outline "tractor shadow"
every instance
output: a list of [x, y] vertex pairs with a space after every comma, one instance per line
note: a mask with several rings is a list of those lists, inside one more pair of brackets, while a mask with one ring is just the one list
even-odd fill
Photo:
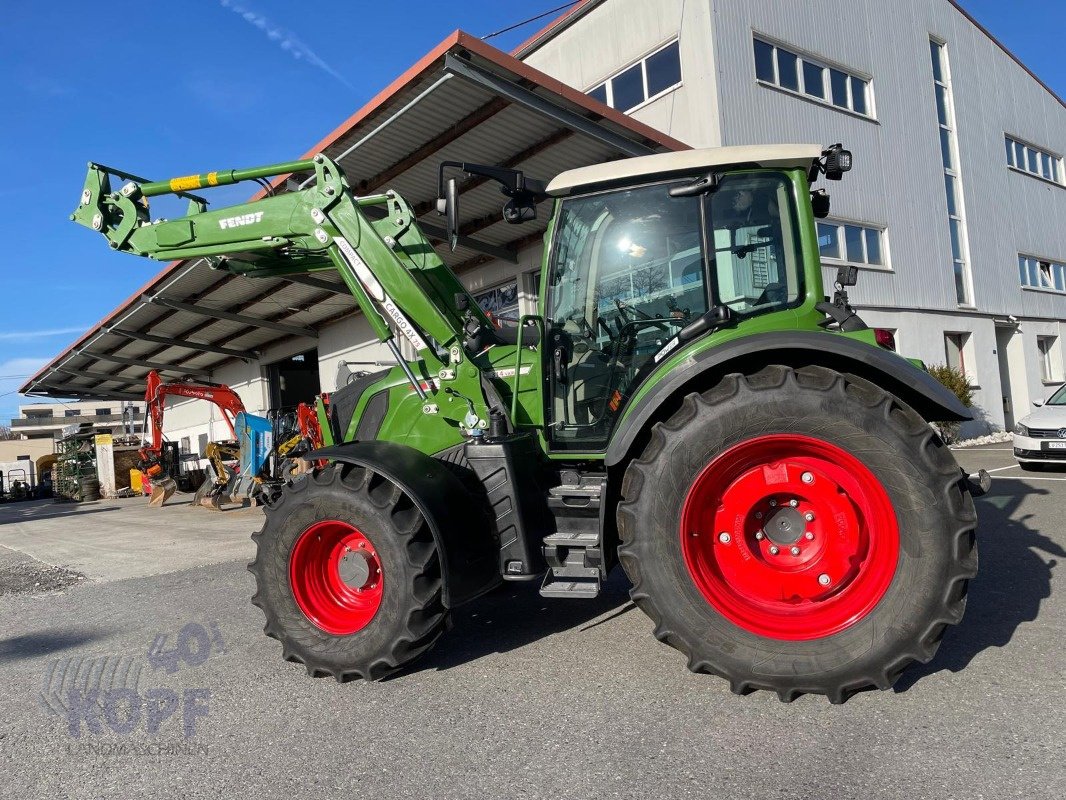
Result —
[[944, 670], [959, 672], [968, 666], [975, 656], [988, 648], [1006, 646], [1020, 626], [1037, 618], [1042, 601], [1051, 595], [1051, 576], [1059, 558], [1066, 558], [1066, 548], [1028, 525], [1034, 515], [1020, 510], [1025, 500], [1050, 494], [1047, 489], [1037, 488], [1017, 480], [994, 481], [991, 493], [975, 500], [979, 519], [977, 538], [979, 557], [978, 575], [970, 584], [965, 615], [961, 623], [948, 631], [936, 656], [926, 665], [914, 665], [905, 672], [894, 688], [896, 692], [905, 692], [923, 678]]
[[25, 501], [0, 505], [0, 526], [9, 524], [22, 523], [88, 514], [111, 512], [119, 510], [117, 506], [103, 506], [97, 505], [98, 500], [78, 503], [57, 503], [51, 500]]
[[69, 630], [50, 630], [0, 639], [0, 664], [33, 659], [80, 648], [102, 636], [101, 632], [76, 629]]
[[557, 633], [575, 628], [585, 631], [636, 609], [629, 599], [630, 584], [622, 569], [617, 565], [603, 585], [600, 595], [593, 600], [543, 598], [539, 594], [540, 581], [509, 582], [480, 598], [452, 612], [453, 627], [429, 653], [395, 676], [429, 670], [445, 670], [471, 662], [492, 654], [509, 652]]

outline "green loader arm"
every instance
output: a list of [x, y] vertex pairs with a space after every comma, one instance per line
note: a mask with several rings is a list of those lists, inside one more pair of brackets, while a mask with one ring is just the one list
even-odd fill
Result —
[[[437, 413], [445, 408], [429, 401], [431, 395], [442, 391], [470, 402], [450, 404], [452, 423], [475, 434], [487, 426], [489, 406], [480, 382], [479, 369], [456, 369], [459, 363], [476, 354], [470, 346], [479, 331], [492, 331], [492, 325], [421, 231], [407, 202], [393, 191], [366, 197], [353, 196], [343, 172], [323, 154], [312, 159], [241, 170], [221, 171], [151, 182], [117, 170], [90, 162], [80, 203], [70, 219], [103, 234], [112, 249], [160, 260], [208, 257], [216, 267], [238, 274], [267, 277], [336, 269], [381, 342], [389, 348], [426, 406], [425, 413]], [[206, 200], [189, 191], [280, 175], [314, 172], [314, 181], [302, 189], [208, 212]], [[188, 213], [179, 219], [150, 219], [149, 198], [168, 193], [189, 199]], [[393, 331], [409, 340], [421, 360], [412, 365], [403, 360]], [[117, 192], [111, 189], [112, 177], [126, 181]], [[444, 377], [450, 382], [445, 390], [440, 386]]]

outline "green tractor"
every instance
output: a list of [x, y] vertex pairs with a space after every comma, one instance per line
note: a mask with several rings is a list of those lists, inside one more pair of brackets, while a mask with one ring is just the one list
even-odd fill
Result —
[[[654, 636], [685, 654], [690, 670], [723, 676], [736, 694], [765, 688], [785, 700], [814, 692], [840, 703], [859, 690], [890, 687], [909, 664], [931, 660], [947, 627], [960, 621], [976, 566], [974, 493], [987, 489], [987, 476], [967, 477], [929, 422], [969, 420], [969, 411], [916, 364], [895, 354], [852, 310], [845, 294], [854, 270], [841, 270], [832, 302], [824, 296], [815, 219], [828, 213], [828, 194], [810, 187], [821, 176], [839, 181], [852, 156], [840, 146], [784, 145], [704, 149], [627, 159], [564, 172], [545, 184], [515, 170], [452, 161], [440, 165], [438, 204], [455, 247], [461, 173], [498, 182], [508, 199], [502, 216], [517, 225], [534, 218], [539, 201], [554, 197], [541, 274], [540, 312], [502, 327], [481, 310], [420, 230], [409, 205], [395, 192], [356, 197], [339, 167], [323, 155], [302, 161], [152, 182], [92, 163], [74, 220], [104, 234], [113, 249], [164, 260], [209, 257], [218, 268], [255, 277], [336, 269], [398, 367], [360, 377], [318, 407], [326, 446], [306, 457], [322, 465], [288, 483], [268, 509], [256, 542], [254, 603], [267, 615], [265, 631], [313, 676], [380, 679], [429, 651], [447, 629], [450, 610], [508, 581], [539, 581], [547, 598], [593, 598], [617, 562], [632, 581], [631, 598], [654, 622]], [[193, 190], [297, 172], [314, 173], [304, 188], [211, 212]], [[163, 194], [183, 195], [191, 204], [185, 218], [152, 221], [146, 199]], [[403, 358], [398, 337], [418, 356]]]

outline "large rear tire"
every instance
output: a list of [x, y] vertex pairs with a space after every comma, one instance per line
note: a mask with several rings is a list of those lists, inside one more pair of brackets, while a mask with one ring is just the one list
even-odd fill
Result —
[[258, 555], [249, 566], [258, 586], [252, 602], [266, 613], [265, 634], [281, 641], [285, 659], [303, 663], [312, 677], [331, 675], [339, 681], [360, 677], [373, 681], [388, 676], [432, 647], [446, 628], [447, 611], [442, 602], [443, 581], [439, 554], [427, 522], [410, 498], [392, 481], [368, 468], [336, 463], [286, 485], [275, 502], [265, 507], [265, 528], [253, 535]]
[[723, 676], [738, 695], [764, 688], [787, 702], [804, 693], [824, 694], [835, 704], [864, 689], [889, 689], [909, 664], [931, 660], [947, 627], [963, 617], [968, 580], [976, 573], [975, 514], [962, 471], [935, 432], [906, 405], [863, 379], [822, 368], [770, 366], [752, 376], [730, 375], [711, 391], [689, 395], [671, 419], [655, 426], [642, 456], [627, 467], [618, 514], [621, 563], [633, 583], [632, 598], [655, 622], [655, 636], [688, 656], [689, 669]]

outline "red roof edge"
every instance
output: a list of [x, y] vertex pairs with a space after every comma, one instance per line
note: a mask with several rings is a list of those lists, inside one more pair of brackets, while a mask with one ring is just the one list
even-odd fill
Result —
[[580, 91], [501, 51], [477, 38], [459, 30], [457, 43], [473, 53], [509, 70], [525, 80], [536, 83], [574, 103], [584, 107], [602, 117], [670, 150], [684, 150], [691, 149], [690, 145], [673, 138], [658, 130], [597, 101]]

